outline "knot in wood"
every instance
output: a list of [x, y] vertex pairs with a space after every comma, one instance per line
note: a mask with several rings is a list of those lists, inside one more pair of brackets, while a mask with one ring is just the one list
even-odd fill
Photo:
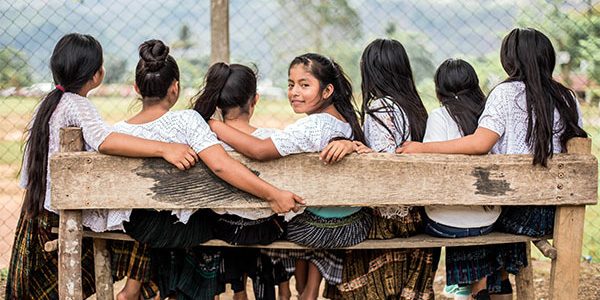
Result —
[[561, 190], [563, 189], [563, 184], [558, 184], [557, 187], [560, 191]]

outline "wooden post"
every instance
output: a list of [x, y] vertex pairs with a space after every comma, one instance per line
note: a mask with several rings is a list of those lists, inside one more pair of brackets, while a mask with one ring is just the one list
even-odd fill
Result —
[[533, 268], [531, 258], [531, 242], [526, 242], [526, 254], [528, 261], [528, 266], [521, 269], [516, 277], [517, 299], [520, 300], [535, 300], [535, 291], [533, 283]]
[[[557, 251], [557, 258], [552, 261], [551, 270], [550, 293], [551, 299], [557, 300], [568, 299], [577, 299], [579, 284], [580, 259], [582, 248], [585, 209], [584, 205], [577, 206], [569, 205], [557, 207], [556, 212], [553, 239], [553, 244]], [[574, 138], [568, 142], [567, 149], [567, 153], [591, 154], [591, 139]]]
[[228, 63], [230, 54], [229, 45], [229, 0], [211, 0], [211, 54], [210, 58], [211, 64], [218, 62], [224, 62]]
[[106, 246], [106, 239], [93, 239], [94, 249], [94, 258], [95, 272], [96, 294], [96, 299], [101, 300], [112, 300], [114, 296], [113, 291], [113, 286], [111, 268], [111, 262], [109, 252]]
[[[58, 251], [59, 259], [58, 272], [59, 270], [58, 286], [60, 299], [75, 300], [82, 299], [83, 295], [82, 288], [81, 263], [82, 241], [82, 228], [81, 211], [77, 210], [62, 210], [58, 212], [60, 216], [59, 227], [59, 247]], [[60, 152], [74, 152], [83, 150], [83, 137], [80, 129], [70, 128], [64, 128], [60, 130]]]

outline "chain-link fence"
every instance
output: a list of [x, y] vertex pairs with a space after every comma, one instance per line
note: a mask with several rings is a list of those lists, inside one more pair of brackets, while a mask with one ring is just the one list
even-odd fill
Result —
[[[460, 57], [469, 61], [477, 70], [483, 87], [486, 92], [506, 76], [498, 62], [501, 38], [516, 26], [536, 27], [550, 36], [558, 52], [555, 75], [574, 90], [581, 101], [586, 129], [594, 140], [593, 152], [600, 155], [600, 0], [544, 1], [514, 1], [380, 0], [376, 1], [356, 0], [241, 1], [231, 0], [229, 4], [231, 61], [255, 65], [260, 75], [259, 91], [262, 99], [257, 108], [253, 124], [265, 127], [282, 127], [300, 117], [293, 114], [286, 101], [286, 86], [287, 66], [293, 57], [308, 51], [326, 54], [337, 60], [351, 77], [358, 96], [360, 83], [358, 63], [363, 48], [374, 38], [383, 37], [395, 38], [403, 43], [410, 57], [420, 94], [428, 110], [436, 106], [432, 76], [438, 64], [448, 57]], [[7, 266], [22, 198], [17, 179], [22, 157], [23, 131], [38, 100], [54, 86], [48, 66], [51, 50], [60, 37], [69, 32], [89, 33], [98, 38], [104, 48], [106, 76], [103, 86], [94, 91], [92, 99], [108, 122], [113, 123], [133, 114], [137, 109], [132, 84], [138, 45], [146, 39], [157, 38], [169, 44], [182, 72], [181, 84], [185, 92], [177, 107], [183, 108], [189, 105], [188, 97], [197, 91], [209, 64], [210, 54], [210, 1], [180, 0], [147, 1], [85, 0], [8, 1], [0, 0], [0, 7], [0, 217], [0, 269]], [[600, 208], [589, 207], [586, 218], [584, 254], [589, 259], [600, 260]]]

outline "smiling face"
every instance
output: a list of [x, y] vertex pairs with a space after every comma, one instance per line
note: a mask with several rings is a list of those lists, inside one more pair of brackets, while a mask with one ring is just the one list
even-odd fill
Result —
[[326, 99], [331, 96], [334, 87], [330, 84], [323, 89], [322, 89], [319, 81], [313, 74], [309, 72], [308, 67], [302, 64], [296, 64], [290, 68], [288, 82], [288, 98], [294, 112], [299, 114], [302, 113], [311, 114], [319, 112], [324, 109], [323, 105]]

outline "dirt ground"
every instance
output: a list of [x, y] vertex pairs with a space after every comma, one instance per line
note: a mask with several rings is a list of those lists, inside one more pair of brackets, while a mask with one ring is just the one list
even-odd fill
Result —
[[[596, 300], [600, 299], [600, 264], [596, 263], [584, 263], [581, 264], [581, 277], [578, 300]], [[542, 300], [549, 299], [548, 293], [550, 268], [550, 262], [546, 261], [534, 261], [534, 282], [536, 293], [536, 299]], [[443, 268], [438, 271], [434, 284], [434, 288], [436, 292], [436, 299], [444, 300], [449, 299], [440, 294], [444, 286], [444, 272]], [[4, 299], [6, 280], [3, 276], [0, 281], [0, 299]], [[232, 299], [232, 295], [230, 291], [219, 298], [225, 300]], [[119, 291], [119, 287], [115, 287], [115, 291]], [[253, 293], [249, 291], [250, 297]], [[514, 283], [514, 278], [510, 280]], [[91, 297], [90, 300], [96, 299]], [[251, 291], [251, 284], [249, 288]]]

